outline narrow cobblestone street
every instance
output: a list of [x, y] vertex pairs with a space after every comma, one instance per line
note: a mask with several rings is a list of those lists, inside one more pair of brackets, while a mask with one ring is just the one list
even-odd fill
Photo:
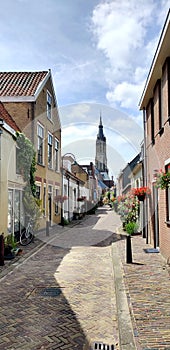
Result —
[[[71, 228], [55, 228], [52, 232], [49, 243], [44, 245], [31, 256], [21, 263], [16, 264], [13, 270], [1, 279], [0, 293], [1, 293], [0, 349], [4, 350], [21, 349], [81, 349], [90, 349], [94, 342], [102, 342], [109, 345], [114, 344], [114, 349], [118, 349], [118, 326], [117, 322], [113, 270], [111, 255], [111, 247], [108, 243], [110, 238], [114, 241], [113, 232], [117, 224], [107, 218], [112, 214], [108, 209], [98, 210], [98, 215], [89, 216]], [[46, 240], [46, 236], [41, 234], [42, 239]]]
[[[1, 296], [0, 311], [0, 350], [41, 350], [66, 349], [91, 350], [95, 349], [94, 344], [114, 345], [114, 350], [170, 350], [170, 306], [169, 299], [170, 281], [169, 276], [170, 268], [166, 263], [160, 253], [147, 253], [146, 249], [151, 248], [140, 235], [132, 236], [132, 263], [126, 264], [126, 241], [125, 232], [121, 230], [119, 216], [107, 206], [98, 209], [95, 215], [87, 216], [82, 220], [78, 220], [69, 226], [64, 227], [58, 226], [50, 229], [50, 235], [46, 236], [45, 232], [39, 233], [33, 245], [26, 247], [26, 255], [10, 264], [6, 262], [0, 271], [0, 292]], [[39, 244], [36, 248], [36, 240]]]

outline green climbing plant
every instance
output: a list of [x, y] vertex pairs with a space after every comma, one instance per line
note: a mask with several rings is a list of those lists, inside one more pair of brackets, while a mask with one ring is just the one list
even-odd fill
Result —
[[35, 171], [36, 173], [36, 153], [34, 147], [32, 143], [23, 133], [17, 131], [16, 136], [16, 140], [18, 148], [17, 159], [17, 165], [19, 170], [23, 177], [25, 184], [23, 196], [23, 203], [24, 207], [25, 215], [34, 219], [34, 228], [38, 228], [38, 222], [40, 217], [42, 213], [41, 206], [41, 200], [37, 199], [36, 196]]
[[18, 148], [17, 159], [17, 163], [18, 169], [22, 175], [24, 180], [31, 188], [31, 190], [34, 197], [35, 195], [35, 181], [36, 161], [36, 155], [33, 144], [32, 143], [23, 133], [17, 131], [16, 135], [17, 139], [16, 140]]

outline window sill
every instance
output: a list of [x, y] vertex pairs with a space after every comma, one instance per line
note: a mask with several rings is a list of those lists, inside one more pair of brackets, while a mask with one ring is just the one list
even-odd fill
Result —
[[166, 226], [170, 226], [170, 220], [166, 220], [165, 223], [168, 225]]
[[164, 127], [161, 127], [161, 128], [158, 133], [161, 137], [164, 132]]
[[47, 115], [47, 120], [53, 124], [54, 126], [54, 123], [51, 117], [51, 120]]
[[37, 161], [37, 165], [38, 165], [45, 168], [45, 165], [38, 162]]
[[169, 121], [170, 124], [170, 115], [164, 123], [164, 127]]

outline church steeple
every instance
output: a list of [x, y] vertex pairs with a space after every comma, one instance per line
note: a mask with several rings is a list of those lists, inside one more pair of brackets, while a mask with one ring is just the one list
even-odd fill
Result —
[[98, 128], [99, 128], [96, 141], [96, 151], [95, 164], [99, 172], [108, 173], [107, 165], [106, 148], [106, 138], [104, 135], [103, 131], [103, 127], [101, 113], [100, 114], [100, 119]]
[[99, 131], [97, 135], [97, 139], [99, 140], [106, 141], [106, 139], [103, 133], [103, 127], [101, 113], [100, 114], [100, 118], [99, 127]]

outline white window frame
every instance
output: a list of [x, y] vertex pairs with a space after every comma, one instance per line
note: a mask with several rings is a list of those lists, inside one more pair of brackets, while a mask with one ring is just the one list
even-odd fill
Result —
[[[53, 136], [49, 131], [48, 133], [48, 168], [51, 169], [53, 168]], [[49, 153], [51, 156], [50, 161], [49, 158]]]
[[[40, 165], [44, 165], [44, 127], [39, 123], [37, 123], [37, 163]], [[40, 156], [42, 159], [43, 160], [39, 161], [39, 151], [41, 148], [42, 146], [42, 154]], [[43, 132], [41, 133], [40, 134], [40, 129]]]
[[167, 191], [167, 220], [170, 221], [170, 189], [168, 186]]
[[[167, 202], [166, 207], [167, 205], [166, 212], [166, 221], [168, 221], [169, 223], [170, 219], [170, 188], [168, 187], [166, 191], [166, 199], [167, 197], [166, 204]], [[164, 163], [165, 167], [166, 172], [167, 171], [170, 171], [170, 158], [166, 159]]]
[[47, 90], [47, 118], [50, 120], [52, 120], [52, 97], [51, 93]]

